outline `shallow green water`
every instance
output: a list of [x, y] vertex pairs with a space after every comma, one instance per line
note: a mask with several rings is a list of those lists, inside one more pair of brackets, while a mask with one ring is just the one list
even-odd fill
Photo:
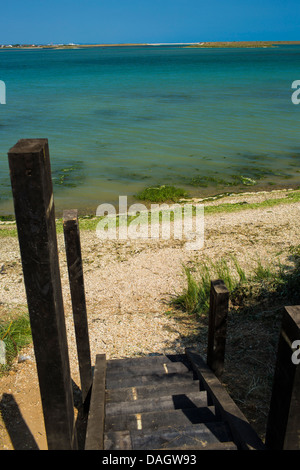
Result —
[[105, 202], [117, 202], [120, 194], [130, 197], [150, 185], [170, 184], [185, 188], [193, 195], [203, 196], [224, 191], [298, 186], [300, 170], [300, 141], [299, 137], [300, 107], [291, 103], [292, 82], [300, 78], [300, 46], [251, 49], [200, 49], [175, 46], [148, 47], [128, 47], [63, 50], [0, 50], [0, 79], [6, 82], [6, 105], [0, 105], [0, 213], [12, 213], [12, 205], [7, 156], [7, 152], [20, 138], [47, 137], [49, 142], [56, 206], [58, 210], [74, 207], [94, 213], [98, 204]]

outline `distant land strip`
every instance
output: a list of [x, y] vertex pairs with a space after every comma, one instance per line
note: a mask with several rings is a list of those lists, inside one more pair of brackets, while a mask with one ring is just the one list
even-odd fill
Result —
[[275, 47], [278, 45], [300, 45], [300, 41], [225, 41], [221, 42], [210, 42], [188, 43], [127, 43], [105, 44], [76, 44], [72, 43], [68, 44], [18, 44], [0, 45], [0, 49], [28, 49], [32, 50], [49, 49], [59, 50], [60, 49], [72, 49], [106, 47], [127, 47], [150, 46], [178, 45], [178, 46], [190, 48], [258, 48]]
[[287, 45], [300, 44], [300, 41], [231, 41], [223, 42], [202, 42], [198, 44], [192, 44], [185, 47], [189, 47], [212, 48], [212, 47], [219, 48], [244, 48], [269, 47], [273, 47], [277, 45]]
[[274, 47], [278, 45], [299, 45], [300, 41], [223, 41], [219, 42], [218, 42], [178, 43], [127, 43], [105, 44], [77, 44], [73, 43], [65, 44], [12, 44], [0, 45], [0, 49], [70, 49], [104, 47], [129, 47], [146, 46], [175, 45], [192, 48], [247, 48], [270, 47]]

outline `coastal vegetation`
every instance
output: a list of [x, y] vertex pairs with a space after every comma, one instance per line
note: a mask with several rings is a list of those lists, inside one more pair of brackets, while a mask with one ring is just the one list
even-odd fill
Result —
[[13, 362], [23, 348], [32, 343], [32, 340], [29, 315], [26, 307], [19, 307], [12, 312], [6, 313], [1, 311], [0, 328], [0, 341], [3, 341], [5, 345], [6, 357], [6, 364], [0, 364], [0, 377], [11, 369]]
[[189, 319], [194, 328], [187, 340], [204, 346], [201, 350], [203, 357], [207, 357], [205, 346], [207, 342], [210, 281], [219, 278], [223, 279], [230, 293], [227, 326], [225, 366], [221, 381], [259, 434], [264, 439], [271, 396], [283, 308], [288, 305], [299, 305], [300, 299], [299, 289], [300, 277], [300, 244], [289, 247], [284, 265], [274, 258], [274, 263], [258, 260], [254, 265], [252, 270], [244, 269], [239, 260], [233, 257], [215, 260], [208, 258], [202, 262], [196, 262], [183, 267], [186, 285], [183, 291], [173, 298], [166, 314], [184, 324]]
[[84, 165], [82, 161], [72, 161], [62, 165], [58, 166], [53, 169], [52, 174], [53, 185], [60, 187], [76, 187], [82, 183], [84, 179]]
[[162, 185], [163, 186], [151, 187], [146, 188], [134, 196], [139, 200], [147, 201], [155, 203], [166, 202], [166, 201], [177, 202], [183, 198], [189, 197], [188, 192], [180, 188], [174, 186]]
[[208, 258], [204, 262], [202, 261], [191, 267], [184, 266], [184, 270], [186, 277], [187, 286], [183, 293], [182, 293], [172, 300], [172, 305], [176, 306], [191, 314], [195, 314], [198, 316], [207, 315], [209, 307], [210, 285], [211, 279], [222, 279], [230, 292], [231, 303], [245, 310], [245, 304], [253, 309], [257, 308], [259, 301], [263, 304], [262, 299], [270, 298], [275, 299], [281, 303], [282, 299], [286, 302], [296, 302], [300, 300], [300, 296], [297, 287], [300, 281], [300, 245], [289, 248], [289, 256], [291, 260], [291, 266], [283, 267], [280, 263], [264, 264], [259, 259], [256, 264], [251, 273], [246, 273], [240, 264], [236, 257], [214, 261]]
[[[279, 205], [296, 203], [300, 201], [300, 189], [294, 189], [296, 190], [283, 191], [283, 197], [269, 197], [267, 192], [264, 201], [256, 202], [248, 202], [244, 200], [232, 203], [226, 202], [222, 202], [222, 199], [226, 197], [235, 194], [233, 193], [224, 193], [197, 200], [202, 204], [204, 204], [204, 214], [207, 215], [211, 214], [235, 212], [253, 209], [271, 208]], [[13, 214], [4, 216], [0, 216], [0, 237], [17, 237], [17, 230]], [[95, 230], [100, 219], [101, 218], [94, 215], [81, 215], [79, 218], [80, 230]], [[63, 233], [62, 217], [58, 217], [56, 220], [57, 233]], [[181, 196], [180, 199], [195, 204], [195, 200], [186, 196]], [[180, 190], [181, 192], [176, 192], [178, 199], [180, 194], [185, 194], [185, 190]], [[129, 223], [134, 219], [134, 215], [127, 218]], [[208, 203], [219, 200], [218, 204], [211, 205]], [[161, 202], [163, 201], [158, 199], [154, 202]], [[143, 200], [150, 202], [149, 200], [145, 199]], [[169, 197], [173, 194], [170, 192]], [[171, 221], [172, 219], [172, 212], [171, 214]]]

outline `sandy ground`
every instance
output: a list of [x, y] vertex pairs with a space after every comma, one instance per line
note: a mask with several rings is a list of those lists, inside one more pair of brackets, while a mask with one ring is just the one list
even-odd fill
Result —
[[[205, 351], [206, 345], [194, 345], [193, 332], [196, 328], [193, 321], [179, 322], [173, 317], [165, 314], [170, 308], [169, 300], [183, 291], [186, 283], [182, 265], [192, 265], [208, 257], [215, 260], [234, 254], [243, 268], [249, 269], [260, 259], [268, 264], [277, 261], [288, 262], [288, 248], [299, 243], [299, 227], [300, 203], [277, 205], [271, 208], [245, 210], [238, 212], [216, 214], [205, 217], [205, 237], [203, 250], [187, 250], [184, 240], [147, 240], [103, 241], [98, 239], [94, 231], [81, 231], [81, 242], [92, 361], [97, 353], [105, 353], [108, 359], [155, 353], [167, 353], [182, 352], [186, 346], [195, 346]], [[29, 347], [22, 354], [27, 360], [16, 363], [11, 372], [0, 380], [0, 393], [2, 417], [0, 415], [0, 450], [47, 448], [33, 348]], [[17, 238], [3, 238], [0, 242], [0, 310], [27, 305]], [[58, 239], [60, 264], [71, 370], [73, 381], [80, 387], [76, 349], [76, 343], [73, 323], [63, 236], [59, 234]], [[275, 191], [270, 193], [248, 193], [210, 202], [214, 204], [229, 202], [256, 202], [275, 197], [286, 197], [287, 191]]]

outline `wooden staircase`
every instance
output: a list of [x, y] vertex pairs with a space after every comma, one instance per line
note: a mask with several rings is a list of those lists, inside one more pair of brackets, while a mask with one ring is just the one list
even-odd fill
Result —
[[86, 440], [86, 450], [203, 450], [263, 449], [264, 446], [243, 415], [233, 402], [223, 387], [201, 358], [195, 351], [188, 350], [182, 355], [155, 355], [137, 358], [105, 361], [105, 355], [97, 355], [96, 360]]
[[[78, 355], [83, 407], [88, 404], [89, 410], [85, 449], [114, 450], [163, 449], [238, 449], [265, 449], [264, 445], [218, 379], [222, 374], [224, 363], [229, 292], [222, 280], [211, 281], [207, 358], [206, 363], [195, 350], [187, 350], [181, 355], [140, 357], [131, 359], [107, 360], [103, 353], [96, 356], [93, 374], [90, 350], [77, 210], [66, 210], [63, 219], [64, 233]], [[21, 139], [8, 152], [11, 182], [25, 285], [49, 450], [78, 450], [75, 420], [73, 394], [60, 274], [48, 139]], [[300, 380], [299, 354], [294, 350], [300, 339], [300, 306], [288, 306], [283, 312], [266, 436], [266, 448], [280, 450], [300, 450], [300, 404], [299, 400]]]

